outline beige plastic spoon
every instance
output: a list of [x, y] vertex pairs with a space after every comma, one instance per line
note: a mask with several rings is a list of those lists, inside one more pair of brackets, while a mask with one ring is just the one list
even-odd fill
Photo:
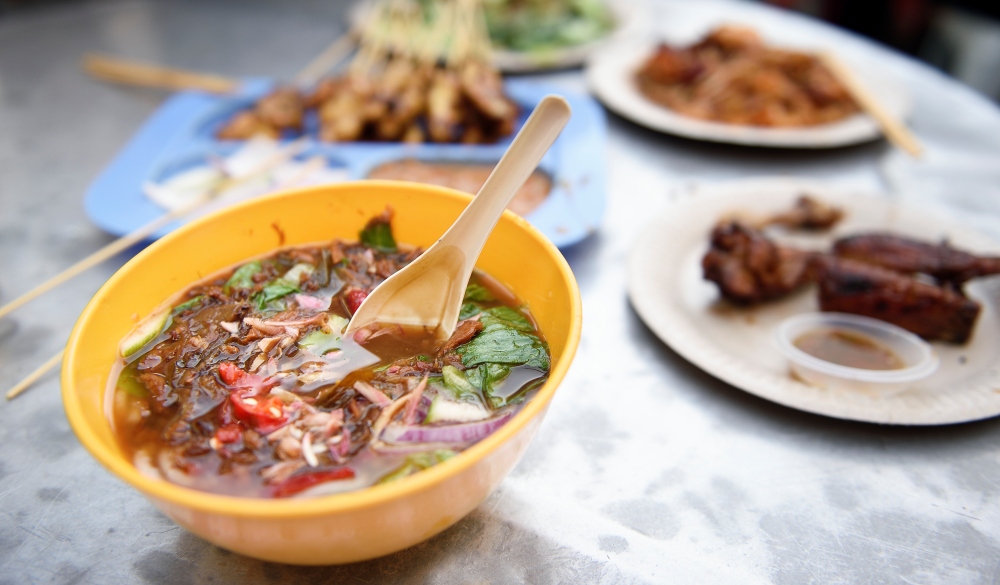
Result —
[[455, 329], [467, 284], [477, 260], [489, 236], [509, 202], [535, 169], [570, 117], [570, 107], [563, 97], [549, 95], [542, 99], [517, 135], [476, 196], [443, 236], [414, 261], [376, 287], [367, 297], [352, 317], [346, 331], [347, 335], [374, 323], [395, 323], [433, 328], [438, 339], [447, 339]]

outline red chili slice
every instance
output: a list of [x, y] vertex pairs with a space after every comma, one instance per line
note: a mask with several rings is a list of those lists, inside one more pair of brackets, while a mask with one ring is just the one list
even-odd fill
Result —
[[277, 396], [244, 396], [238, 391], [233, 391], [229, 397], [234, 410], [234, 416], [262, 434], [267, 434], [279, 428], [287, 422], [287, 417], [283, 410], [284, 404]]
[[348, 467], [343, 467], [338, 469], [314, 471], [293, 476], [289, 478], [277, 486], [272, 495], [275, 497], [285, 497], [292, 496], [316, 485], [330, 481], [338, 480], [351, 479], [355, 477], [355, 473], [353, 469]]
[[358, 289], [353, 289], [344, 294], [344, 300], [349, 312], [353, 315], [358, 309], [366, 298], [367, 294], [364, 290]]
[[247, 376], [247, 372], [239, 368], [234, 362], [224, 361], [219, 364], [219, 374], [222, 381], [226, 384], [232, 386], [240, 385], [240, 381]]

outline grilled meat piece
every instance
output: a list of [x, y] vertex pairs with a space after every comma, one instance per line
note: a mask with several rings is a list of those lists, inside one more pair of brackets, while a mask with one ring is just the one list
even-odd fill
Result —
[[825, 230], [831, 228], [843, 218], [844, 213], [840, 208], [830, 205], [806, 195], [802, 195], [797, 200], [794, 206], [789, 211], [778, 214], [764, 221], [761, 227], [780, 225], [792, 229], [815, 231]]
[[816, 263], [819, 271], [819, 301], [821, 310], [858, 314], [890, 322], [929, 340], [938, 340], [960, 344], [969, 339], [981, 308], [978, 303], [966, 297], [959, 291], [922, 282], [910, 276], [854, 260], [834, 257], [824, 257]]
[[946, 244], [931, 244], [895, 235], [879, 233], [870, 233], [845, 237], [835, 242], [833, 250], [837, 256], [856, 260], [904, 273], [923, 273], [931, 276], [939, 281], [958, 285], [973, 278], [1000, 273], [1000, 257], [988, 257], [978, 256], [953, 248]]
[[704, 278], [716, 283], [723, 297], [734, 303], [748, 305], [779, 298], [788, 294], [815, 278], [815, 254], [777, 245], [758, 231], [734, 221], [717, 224], [711, 235], [711, 247], [702, 260]]

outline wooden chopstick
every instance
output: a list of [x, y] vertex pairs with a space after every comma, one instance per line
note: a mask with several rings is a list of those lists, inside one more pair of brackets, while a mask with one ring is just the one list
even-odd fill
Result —
[[830, 51], [823, 51], [818, 54], [818, 58], [845, 87], [858, 104], [875, 120], [888, 140], [915, 158], [920, 158], [924, 148], [914, 134], [905, 126], [901, 120], [884, 108], [882, 104], [861, 81], [857, 76], [840, 58]]
[[53, 356], [13, 387], [6, 393], [6, 399], [10, 400], [16, 397], [31, 386], [43, 376], [59, 364], [64, 354], [64, 350], [60, 350], [57, 354]]
[[358, 35], [356, 31], [352, 29], [336, 39], [297, 73], [293, 80], [296, 85], [309, 87], [313, 85], [327, 73], [338, 65], [354, 50]]
[[246, 175], [237, 179], [226, 179], [206, 197], [171, 211], [128, 234], [112, 242], [0, 308], [0, 320], [11, 312], [68, 280], [154, 234], [158, 230], [175, 220], [213, 202], [216, 195], [236, 185], [253, 179], [288, 160], [300, 151], [306, 143], [301, 139], [287, 145], [283, 149], [267, 159], [257, 168]]
[[83, 56], [82, 67], [87, 73], [99, 79], [115, 83], [174, 90], [200, 90], [212, 93], [232, 93], [238, 90], [241, 84], [240, 80], [214, 74], [201, 73], [93, 53], [88, 53]]

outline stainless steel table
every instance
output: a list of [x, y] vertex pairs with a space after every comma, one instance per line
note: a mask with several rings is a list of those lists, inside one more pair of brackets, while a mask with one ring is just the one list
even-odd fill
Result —
[[[924, 163], [911, 163], [881, 143], [821, 152], [759, 150], [700, 143], [661, 135], [610, 117], [608, 210], [599, 234], [565, 252], [581, 285], [585, 308], [584, 335], [576, 361], [527, 456], [496, 493], [471, 515], [431, 541], [386, 558], [344, 567], [300, 568], [259, 562], [218, 549], [176, 527], [136, 493], [99, 467], [77, 443], [62, 413], [57, 376], [51, 375], [21, 398], [0, 407], [0, 583], [258, 583], [423, 582], [972, 583], [1000, 583], [1000, 423], [995, 420], [941, 428], [897, 428], [837, 421], [776, 406], [721, 383], [685, 362], [651, 334], [628, 305], [624, 262], [637, 231], [674, 199], [708, 182], [762, 175], [809, 176], [900, 195], [940, 208], [1000, 237], [1000, 114], [996, 107], [924, 66], [815, 23], [745, 3], [724, 8], [734, 19], [744, 12], [787, 20], [846, 49], [861, 50], [905, 81], [917, 100], [912, 126], [930, 148]], [[158, 92], [109, 86], [86, 79], [77, 66], [83, 50], [104, 50], [176, 66], [237, 75], [289, 76], [342, 30], [344, 6], [320, 2], [68, 2], [27, 9], [0, 19], [0, 294], [5, 302], [112, 239], [86, 221], [80, 198], [87, 185], [165, 96]], [[0, 322], [0, 376], [6, 388], [60, 349], [86, 300], [127, 256], [123, 254]], [[583, 89], [578, 71], [541, 76], [544, 80]]]

